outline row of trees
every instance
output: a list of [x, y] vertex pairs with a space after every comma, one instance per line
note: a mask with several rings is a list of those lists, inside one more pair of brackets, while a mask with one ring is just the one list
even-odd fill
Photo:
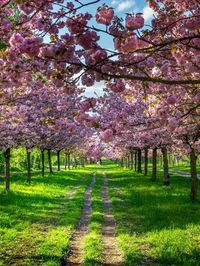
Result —
[[[192, 181], [191, 188], [191, 197], [194, 201], [197, 195], [197, 169], [196, 164], [199, 148], [200, 126], [196, 119], [198, 113], [188, 116], [182, 116], [185, 112], [184, 101], [175, 102], [171, 103], [171, 96], [166, 94], [157, 94], [153, 95], [153, 92], [145, 95], [135, 88], [130, 86], [123, 93], [116, 95], [115, 93], [107, 91], [107, 94], [99, 99], [99, 104], [95, 106], [94, 111], [96, 119], [99, 124], [99, 133], [102, 139], [109, 144], [115, 151], [117, 158], [129, 156], [132, 166], [134, 157], [137, 162], [138, 172], [141, 172], [141, 168], [142, 152], [144, 155], [144, 173], [147, 174], [148, 164], [148, 152], [150, 152], [152, 159], [152, 180], [156, 180], [157, 151], [160, 150], [163, 158], [163, 168], [164, 172], [163, 181], [165, 185], [170, 185], [169, 177], [168, 154], [173, 153], [178, 156], [189, 155], [190, 159], [191, 177]], [[182, 117], [179, 121], [178, 118], [171, 126], [170, 122], [173, 115], [176, 115], [176, 111]], [[182, 105], [182, 113], [178, 106]], [[165, 111], [163, 118], [160, 113]], [[184, 95], [188, 99], [190, 95]]]
[[[4, 151], [6, 167], [6, 189], [9, 189], [9, 168], [10, 148], [20, 146], [27, 147], [27, 162], [30, 162], [30, 152], [33, 147], [38, 147], [41, 151], [43, 163], [44, 151], [57, 151], [58, 159], [61, 150], [71, 150], [82, 148], [86, 154], [90, 151], [90, 156], [97, 159], [105, 152], [104, 147], [99, 138], [109, 144], [106, 152], [107, 156], [113, 155], [117, 158], [121, 157], [133, 150], [137, 150], [138, 162], [141, 162], [141, 151], [145, 149], [147, 163], [147, 150], [152, 150], [153, 162], [153, 180], [157, 171], [155, 167], [157, 150], [162, 150], [164, 162], [164, 183], [169, 185], [167, 153], [172, 152], [190, 155], [191, 174], [192, 178], [191, 197], [194, 201], [197, 195], [197, 184], [196, 159], [200, 149], [200, 125], [199, 121], [200, 109], [199, 73], [200, 51], [200, 35], [199, 31], [200, 13], [200, 5], [199, 0], [185, 0], [181, 1], [169, 0], [147, 0], [149, 5], [155, 13], [150, 27], [146, 27], [142, 14], [126, 14], [124, 21], [119, 17], [113, 8], [101, 4], [101, 0], [82, 1], [52, 0], [33, 1], [3, 0], [0, 4], [0, 128], [0, 146]], [[97, 101], [93, 99], [86, 100], [82, 98], [83, 86], [88, 87], [100, 81], [104, 81], [106, 94]], [[112, 49], [107, 48], [107, 43], [100, 40], [107, 38], [114, 42]], [[93, 15], [86, 12], [87, 7], [99, 6]]]

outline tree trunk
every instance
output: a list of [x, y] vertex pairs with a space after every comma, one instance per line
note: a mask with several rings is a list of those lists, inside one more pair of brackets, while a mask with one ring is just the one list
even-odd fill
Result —
[[148, 150], [149, 149], [145, 148], [144, 153], [144, 175], [147, 176], [148, 172]]
[[169, 175], [168, 159], [168, 156], [167, 149], [168, 148], [164, 147], [160, 150], [162, 151], [163, 159], [163, 168], [164, 172], [163, 181], [164, 185], [168, 186], [170, 184]]
[[127, 163], [129, 169], [130, 166], [130, 157], [128, 153], [127, 158]]
[[27, 182], [30, 183], [31, 181], [31, 152], [27, 149], [26, 148], [27, 162]]
[[52, 166], [51, 154], [51, 150], [49, 148], [48, 150], [48, 156], [49, 170], [50, 174], [52, 174], [53, 173]]
[[59, 172], [60, 170], [60, 151], [57, 151], [57, 162], [58, 168], [57, 168]]
[[4, 153], [5, 165], [5, 176], [4, 189], [5, 191], [9, 191], [10, 189], [10, 153], [11, 149], [9, 148], [8, 147]]
[[71, 164], [70, 157], [70, 153], [68, 153], [68, 168], [70, 171]]
[[196, 200], [197, 196], [198, 181], [197, 176], [196, 162], [197, 158], [195, 152], [196, 151], [192, 148], [191, 147], [190, 156], [190, 164], [191, 180], [191, 200], [194, 201]]
[[65, 154], [64, 165], [66, 171], [68, 164], [68, 157], [66, 153]]
[[135, 171], [137, 171], [137, 151], [135, 151], [135, 166], [134, 164], [135, 167]]
[[130, 153], [131, 155], [131, 170], [133, 170], [133, 153], [132, 149]]
[[137, 166], [138, 164], [137, 171], [139, 173], [143, 172], [142, 171], [142, 156], [141, 149], [138, 149], [137, 156], [138, 154], [138, 162]]
[[122, 156], [121, 163], [122, 168], [124, 168], [124, 158]]
[[152, 181], [156, 181], [157, 177], [157, 148], [155, 148], [153, 149], [152, 160]]
[[42, 168], [42, 177], [44, 177], [45, 169], [45, 159], [44, 154], [45, 150], [43, 149], [41, 149], [41, 154]]

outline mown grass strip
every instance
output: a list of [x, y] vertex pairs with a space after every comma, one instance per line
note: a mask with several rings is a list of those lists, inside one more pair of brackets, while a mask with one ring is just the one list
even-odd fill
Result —
[[101, 257], [102, 251], [103, 249], [101, 240], [102, 238], [102, 233], [101, 231], [103, 219], [103, 211], [101, 194], [102, 188], [102, 177], [100, 173], [98, 172], [96, 176], [96, 182], [93, 188], [92, 195], [92, 215], [90, 224], [89, 228], [89, 232], [85, 239], [84, 244], [84, 265], [87, 266], [96, 266], [101, 265]]
[[190, 179], [171, 175], [171, 184], [168, 188], [162, 185], [162, 173], [159, 173], [157, 182], [154, 183], [150, 181], [150, 174], [147, 178], [140, 174], [134, 173], [133, 171], [121, 169], [115, 165], [110, 168], [105, 165], [107, 176], [109, 180], [110, 194], [113, 206], [114, 215], [118, 224], [118, 239], [125, 256], [125, 265], [135, 266], [138, 265], [172, 265], [176, 266], [180, 265], [189, 266], [193, 266], [200, 265], [200, 207], [199, 203], [192, 203], [189, 198], [189, 185]]
[[[83, 198], [84, 192], [90, 181], [90, 170], [86, 169], [74, 170], [66, 172], [55, 173], [52, 175], [47, 175], [43, 178], [38, 174], [34, 175], [31, 185], [25, 185], [22, 175], [16, 175], [12, 181], [12, 191], [9, 193], [2, 192], [0, 198], [0, 265], [50, 265], [52, 266], [60, 264], [60, 260], [64, 253], [67, 247], [69, 239], [78, 221], [83, 205]], [[76, 186], [80, 184], [75, 194], [70, 199], [65, 195]], [[84, 174], [85, 178], [81, 178]]]

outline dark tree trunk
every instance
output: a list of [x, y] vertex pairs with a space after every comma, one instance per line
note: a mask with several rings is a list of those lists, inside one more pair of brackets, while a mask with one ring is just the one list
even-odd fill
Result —
[[137, 171], [137, 151], [135, 151], [135, 166], [134, 164], [135, 167], [135, 171]]
[[27, 149], [26, 148], [27, 162], [27, 182], [30, 183], [31, 181], [31, 152]]
[[51, 154], [51, 150], [49, 149], [48, 149], [48, 159], [49, 167], [49, 171], [52, 175], [53, 171], [52, 166]]
[[130, 166], [130, 158], [129, 153], [127, 157], [127, 163], [129, 169]]
[[64, 163], [65, 171], [67, 169], [68, 163], [68, 157], [66, 153], [65, 154], [65, 158]]
[[59, 172], [60, 170], [60, 151], [57, 151], [57, 162], [58, 168], [57, 168]]
[[190, 153], [190, 164], [191, 180], [191, 200], [194, 201], [197, 199], [197, 195], [198, 183], [197, 174], [196, 163], [197, 157], [195, 153], [195, 151], [192, 147]]
[[9, 191], [10, 189], [10, 153], [11, 149], [9, 148], [8, 147], [4, 153], [5, 165], [5, 176], [4, 189], [5, 191]]
[[149, 149], [145, 148], [144, 153], [144, 175], [147, 176], [148, 172], [148, 150]]
[[163, 159], [163, 168], [164, 172], [163, 181], [164, 185], [168, 186], [170, 183], [169, 177], [169, 173], [168, 158], [168, 154], [167, 149], [168, 148], [164, 147], [160, 150], [162, 151]]
[[[70, 153], [68, 153], [68, 168], [70, 171], [71, 164], [70, 157]], [[90, 158], [90, 162], [91, 164], [91, 160]]]
[[41, 154], [42, 168], [42, 175], [44, 178], [45, 168], [45, 159], [44, 154], [45, 150], [43, 149], [41, 149]]
[[152, 181], [156, 181], [157, 177], [157, 148], [155, 148], [153, 149], [152, 160]]
[[133, 170], [133, 153], [132, 149], [130, 153], [131, 157], [131, 170]]
[[141, 149], [138, 149], [138, 153], [137, 151], [138, 157], [138, 161], [137, 166], [138, 164], [137, 171], [139, 173], [143, 172], [142, 171], [142, 156]]
[[124, 158], [122, 156], [121, 163], [122, 168], [124, 168]]

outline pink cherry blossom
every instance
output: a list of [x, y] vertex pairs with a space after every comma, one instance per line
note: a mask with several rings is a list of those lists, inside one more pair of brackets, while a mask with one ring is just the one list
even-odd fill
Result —
[[101, 24], [108, 25], [106, 26], [110, 25], [112, 20], [114, 16], [114, 10], [108, 7], [104, 6], [102, 7], [101, 7], [97, 10], [96, 17], [96, 21]]

